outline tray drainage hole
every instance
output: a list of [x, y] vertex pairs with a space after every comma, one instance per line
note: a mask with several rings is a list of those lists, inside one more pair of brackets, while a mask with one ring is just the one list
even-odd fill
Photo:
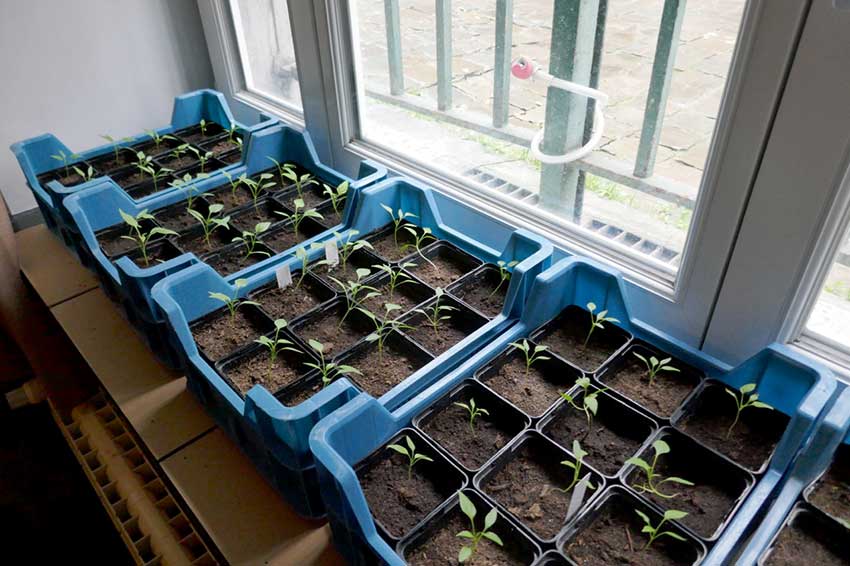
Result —
[[156, 558], [156, 556], [151, 545], [150, 536], [146, 535], [135, 544], [138, 553], [142, 563], [147, 564]]
[[139, 526], [139, 522], [137, 517], [131, 517], [128, 521], [122, 523], [123, 527], [129, 538], [133, 543], [136, 543], [142, 539], [144, 535]]
[[156, 503], [157, 506], [169, 521], [182, 513], [179, 508], [174, 501], [174, 500], [169, 497], [162, 500]]
[[128, 508], [126, 499], [123, 499], [117, 503], [112, 506], [116, 516], [122, 524], [128, 521], [132, 516]]
[[114, 412], [111, 407], [104, 405], [96, 410], [95, 414], [99, 420], [105, 424], [107, 424], [115, 420], [116, 416]]
[[146, 463], [146, 461], [143, 455], [137, 446], [133, 445], [131, 449], [127, 450], [124, 456], [126, 460], [130, 462], [132, 468], [137, 468]]
[[206, 549], [202, 542], [199, 538], [196, 533], [192, 532], [190, 535], [180, 540], [180, 544], [185, 548], [190, 559], [191, 560], [200, 556], [206, 552]]
[[114, 505], [122, 499], [121, 495], [117, 489], [115, 481], [103, 487], [103, 491], [110, 505]]
[[83, 436], [78, 423], [75, 421], [71, 421], [71, 423], [66, 425], [66, 429], [69, 435], [75, 440], [80, 438]]
[[143, 486], [146, 491], [151, 495], [154, 502], [158, 502], [169, 495], [166, 489], [160, 479], [156, 477], [156, 479], [148, 483]]
[[91, 451], [85, 455], [84, 458], [86, 465], [90, 470], [94, 470], [101, 467], [101, 463], [99, 459], [96, 451]]
[[114, 438], [115, 443], [121, 448], [122, 452], [127, 453], [134, 449], [136, 447], [134, 442], [132, 438], [129, 433], [125, 432], [119, 435]]
[[170, 525], [177, 535], [178, 540], [185, 538], [193, 532], [192, 526], [184, 515], [180, 514], [169, 522]]
[[206, 552], [191, 563], [194, 565], [197, 566], [216, 566], [218, 563], [212, 556], [209, 552]]
[[133, 470], [139, 477], [143, 485], [148, 483], [152, 481], [157, 478], [156, 474], [154, 472], [148, 464], [145, 461], [144, 463], [134, 468]]
[[107, 473], [105, 465], [101, 467], [94, 471], [94, 476], [99, 486], [102, 488], [108, 484], [111, 481]]
[[88, 436], [81, 436], [75, 443], [78, 450], [83, 456], [85, 456], [92, 451]]
[[106, 425], [106, 429], [113, 438], [117, 438], [121, 437], [127, 433], [122, 423], [117, 418]]

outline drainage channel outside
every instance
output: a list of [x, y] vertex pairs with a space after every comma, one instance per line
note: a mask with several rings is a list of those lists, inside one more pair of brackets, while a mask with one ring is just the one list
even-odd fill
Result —
[[[609, 239], [617, 242], [643, 254], [671, 265], [678, 265], [680, 258], [680, 253], [627, 230], [589, 216], [584, 218], [582, 223], [584, 227]], [[480, 184], [491, 188], [496, 191], [521, 201], [534, 205], [538, 204], [539, 198], [537, 193], [525, 189], [477, 168], [473, 168], [465, 172], [464, 176]]]

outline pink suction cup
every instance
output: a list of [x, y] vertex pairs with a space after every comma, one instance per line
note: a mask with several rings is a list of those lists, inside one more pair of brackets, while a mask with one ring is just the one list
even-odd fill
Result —
[[518, 79], [522, 79], [524, 80], [530, 78], [533, 74], [535, 70], [535, 64], [530, 60], [524, 57], [519, 57], [512, 65], [511, 69], [512, 75]]

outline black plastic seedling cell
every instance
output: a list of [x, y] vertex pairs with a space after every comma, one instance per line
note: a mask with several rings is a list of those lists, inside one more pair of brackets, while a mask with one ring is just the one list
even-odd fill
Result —
[[[256, 384], [264, 386], [269, 392], [276, 393], [296, 382], [310, 371], [306, 363], [315, 363], [314, 359], [300, 350], [296, 351], [285, 349], [279, 352], [273, 365], [271, 361], [270, 350], [261, 344], [254, 344], [235, 353], [215, 365], [215, 369], [236, 392], [242, 397]], [[277, 337], [292, 342], [293, 348], [297, 346], [292, 336], [285, 332], [280, 332]], [[271, 339], [275, 339], [275, 332], [266, 335]]]
[[[470, 545], [470, 540], [458, 537], [457, 533], [474, 528], [469, 519], [460, 509], [459, 496], [455, 496], [445, 504], [425, 523], [418, 527], [398, 545], [397, 553], [411, 566], [429, 566], [435, 564], [456, 564], [461, 547]], [[497, 535], [503, 544], [500, 546], [486, 539], [480, 541], [474, 554], [468, 561], [473, 564], [497, 564], [501, 566], [531, 566], [540, 554], [540, 548], [506, 516], [497, 510], [497, 519], [489, 530]], [[475, 507], [474, 529], [479, 530], [483, 528], [484, 519], [493, 507], [476, 492], [464, 489], [463, 493]]]
[[[420, 306], [421, 312], [415, 311], [404, 317], [403, 322], [409, 326], [403, 332], [432, 355], [437, 357], [466, 338], [487, 323], [487, 319], [450, 296], [444, 295], [438, 298], [434, 298]], [[448, 306], [451, 310], [434, 311], [435, 305], [437, 309]], [[436, 330], [431, 321], [437, 322]], [[449, 318], [440, 321], [444, 316]]]
[[235, 311], [235, 315], [231, 316], [229, 310], [225, 307], [204, 315], [190, 324], [190, 329], [200, 353], [211, 366], [238, 350], [251, 344], [259, 336], [273, 331], [273, 322], [259, 309], [253, 305], [241, 305]]
[[[580, 370], [557, 358], [549, 356], [548, 352], [544, 352], [545, 359], [539, 359], [528, 368], [525, 357], [517, 348], [509, 347], [489, 363], [475, 372], [475, 378], [493, 390], [522, 411], [530, 418], [538, 418], [547, 413], [561, 398], [561, 393], [569, 391], [583, 374]], [[534, 341], [525, 340], [528, 345], [530, 352], [534, 352], [537, 345]], [[521, 344], [524, 339], [519, 339], [516, 343]]]
[[665, 522], [661, 530], [673, 532], [685, 540], [678, 540], [668, 536], [660, 536], [647, 548], [648, 535], [642, 532], [645, 523], [636, 510], [646, 515], [654, 527], [661, 522], [661, 513], [621, 486], [611, 486], [578, 519], [570, 525], [560, 540], [558, 546], [562, 553], [581, 566], [609, 566], [613, 564], [671, 565], [694, 565], [700, 563], [706, 553], [704, 545], [687, 532], [673, 523]]
[[[518, 434], [530, 425], [530, 419], [490, 390], [475, 381], [468, 380], [438, 401], [413, 420], [413, 425], [458, 463], [467, 473], [474, 474], [489, 460]], [[470, 419], [475, 410], [483, 410], [487, 413], [476, 413], [474, 419]]]
[[850, 446], [842, 443], [837, 448], [829, 468], [803, 492], [805, 501], [834, 520], [843, 524], [850, 528]]
[[291, 273], [293, 283], [283, 288], [278, 287], [276, 281], [261, 287], [249, 294], [249, 299], [260, 303], [260, 308], [272, 319], [283, 319], [291, 323], [308, 314], [317, 307], [335, 298], [336, 293], [317, 277], [307, 272], [301, 279], [301, 270]]
[[95, 169], [105, 175], [109, 175], [126, 167], [131, 166], [136, 162], [137, 158], [135, 151], [125, 148], [119, 148], [116, 156], [116, 151], [111, 151], [107, 152], [97, 157], [89, 158], [88, 161]]
[[305, 348], [309, 348], [309, 340], [316, 340], [324, 345], [326, 359], [331, 359], [341, 355], [374, 330], [374, 325], [371, 320], [362, 313], [354, 309], [346, 316], [346, 303], [344, 299], [338, 298], [321, 306], [291, 325], [291, 330], [300, 341]]
[[664, 367], [670, 367], [679, 371], [658, 369], [650, 385], [650, 371], [644, 362], [638, 355], [647, 360], [652, 367], [652, 357], [660, 362], [673, 357], [648, 345], [641, 343], [632, 343], [624, 352], [616, 357], [597, 378], [600, 382], [635, 406], [649, 413], [661, 421], [669, 419], [675, 412], [694, 392], [704, 377], [702, 373], [677, 359], [672, 359]]
[[480, 260], [447, 241], [440, 240], [430, 244], [421, 250], [421, 254], [414, 251], [403, 257], [400, 263], [415, 263], [409, 270], [424, 282], [432, 287], [447, 289], [450, 285], [482, 264]]
[[502, 272], [497, 265], [485, 264], [466, 275], [448, 287], [448, 291], [461, 300], [489, 318], [493, 318], [501, 313], [510, 283], [509, 279], [503, 279]]
[[[466, 484], [465, 475], [414, 429], [407, 428], [401, 430], [387, 442], [356, 465], [355, 470], [379, 533], [394, 546], [407, 534], [413, 532], [417, 526], [423, 523], [440, 508], [442, 504]], [[409, 450], [408, 439], [413, 443], [416, 454], [422, 454], [433, 461], [421, 460], [411, 467], [409, 457], [388, 448], [389, 445], [397, 445]]]
[[203, 129], [200, 123], [177, 131], [173, 134], [187, 143], [196, 144], [214, 139], [223, 134], [228, 133], [226, 129], [216, 122], [210, 121], [206, 121]]
[[386, 313], [385, 304], [394, 304], [402, 307], [390, 313], [390, 318], [397, 318], [428, 301], [434, 297], [434, 290], [406, 272], [402, 272], [396, 279], [396, 286], [390, 295], [389, 285], [391, 277], [382, 271], [371, 269], [370, 278], [367, 285], [376, 288], [380, 295], [366, 300], [362, 303], [363, 307], [382, 319]]
[[[636, 411], [606, 392], [599, 393], [596, 398], [598, 407], [589, 424], [585, 412], [579, 409], [584, 405], [584, 392], [579, 388], [574, 388], [569, 392], [578, 408], [573, 406], [565, 400], [561, 400], [556, 408], [538, 424], [538, 429], [563, 447], [569, 449], [574, 440], [578, 440], [584, 450], [588, 451], [587, 462], [610, 478], [618, 474], [627, 459], [636, 454], [657, 428], [656, 423], [648, 417]], [[596, 389], [591, 384], [590, 391]]]
[[220, 274], [225, 277], [241, 271], [266, 259], [274, 255], [276, 251], [260, 242], [258, 242], [251, 251], [244, 243], [234, 243], [226, 246], [211, 254], [205, 254], [199, 259], [209, 265]]
[[253, 231], [258, 223], [268, 222], [272, 226], [282, 223], [287, 222], [287, 216], [292, 212], [274, 199], [262, 197], [258, 200], [256, 204], [250, 203], [239, 211], [231, 214], [231, 219], [230, 223], [233, 228], [239, 232], [246, 231]]
[[[651, 465], [654, 457], [653, 443], [660, 439], [669, 446], [670, 452], [658, 458], [654, 472], [660, 475], [653, 480], [653, 485], [663, 496], [651, 493], [647, 488], [647, 476], [643, 471], [632, 465], [626, 466], [622, 472], [623, 482], [643, 497], [662, 509], [676, 509], [689, 513], [679, 522], [697, 536], [707, 541], [716, 540], [755, 483], [755, 479], [750, 473], [726, 458], [703, 446], [691, 438], [672, 428], [666, 427], [660, 430], [638, 455], [642, 459]], [[657, 483], [667, 477], [678, 477], [692, 482], [694, 486], [685, 486], [670, 482], [659, 484]]]
[[85, 179], [75, 171], [75, 167], [79, 169], [84, 173], [88, 173], [88, 168], [91, 166], [93, 170], [92, 178], [100, 176], [101, 172], [95, 168], [92, 164], [86, 161], [68, 162], [67, 168], [63, 165], [47, 172], [37, 175], [37, 181], [42, 185], [54, 180], [66, 187], [72, 187], [85, 182]]
[[370, 271], [369, 278], [373, 278], [382, 273], [374, 267], [377, 265], [385, 264], [383, 260], [366, 249], [362, 248], [351, 253], [344, 266], [342, 263], [335, 266], [323, 265], [319, 265], [318, 262], [312, 264], [313, 272], [335, 290], [340, 291], [339, 284], [332, 279], [335, 279], [343, 283], [347, 281], [354, 281], [356, 278], [356, 270], [361, 269], [367, 269]]
[[736, 412], [736, 402], [728, 392], [729, 387], [719, 381], [708, 379], [703, 382], [698, 390], [674, 415], [671, 420], [673, 426], [707, 446], [719, 452], [757, 475], [761, 474], [767, 467], [778, 442], [782, 436], [790, 420], [788, 416], [778, 410], [751, 408], [742, 410], [739, 421], [730, 433]]
[[820, 566], [842, 566], [850, 563], [850, 539], [848, 539], [848, 529], [801, 501], [794, 507], [775, 538], [758, 562], [759, 566], [775, 566], [797, 564], [808, 564]]
[[[531, 335], [532, 339], [549, 347], [550, 351], [578, 367], [587, 373], [598, 373], [626, 347], [631, 339], [630, 334], [612, 322], [603, 322], [603, 328], [595, 328], [587, 341], [587, 337], [592, 323], [591, 312], [571, 304], [555, 318], [538, 329]], [[599, 313], [600, 307], [594, 312]]]
[[[562, 462], [577, 463], [573, 453], [563, 449], [536, 431], [529, 430], [517, 437], [476, 475], [473, 481], [476, 488], [498, 504], [501, 510], [511, 516], [544, 544], [553, 544], [568, 521], [567, 515], [573, 493], [577, 486], [573, 484], [574, 468], [566, 466]], [[579, 480], [588, 474], [592, 487], [586, 489], [582, 506], [592, 502], [605, 487], [605, 478], [584, 460], [580, 467]]]

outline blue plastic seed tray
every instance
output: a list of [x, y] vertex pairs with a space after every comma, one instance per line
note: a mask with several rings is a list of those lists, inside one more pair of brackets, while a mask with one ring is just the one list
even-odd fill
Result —
[[[62, 201], [68, 195], [97, 185], [114, 176], [120, 178], [134, 172], [135, 150], [142, 150], [159, 160], [156, 150], [148, 148], [152, 136], [143, 132], [118, 143], [123, 149], [119, 151], [126, 156], [122, 166], [111, 167], [104, 164], [113, 154], [114, 147], [111, 143], [75, 153], [52, 134], [45, 134], [15, 143], [11, 146], [48, 227], [65, 241], [69, 247], [73, 247], [76, 236], [71, 218], [62, 206]], [[243, 145], [248, 146], [251, 135], [278, 121], [261, 115], [257, 124], [249, 125], [235, 121], [222, 94], [213, 90], [203, 89], [175, 97], [170, 125], [152, 129], [159, 135], [179, 135], [203, 120], [227, 137], [226, 128], [236, 127], [235, 137], [241, 137]], [[66, 186], [47, 173], [64, 168], [62, 162], [53, 156], [67, 155], [69, 165], [76, 165], [87, 174], [90, 165], [94, 175], [90, 180]], [[213, 175], [218, 175], [223, 170], [231, 170], [242, 164], [241, 150], [237, 149], [221, 155], [224, 161], [215, 161], [220, 168]], [[140, 187], [128, 187], [128, 193], [140, 195], [132, 200], [143, 207], [147, 206], [165, 191], [149, 194]], [[196, 146], [199, 151], [206, 151], [205, 142]], [[162, 148], [165, 154], [170, 145], [167, 141]]]
[[[724, 564], [746, 537], [760, 509], [768, 502], [780, 479], [814, 427], [816, 419], [834, 392], [837, 383], [831, 373], [782, 346], [774, 344], [734, 369], [670, 339], [654, 335], [631, 323], [625, 298], [625, 282], [616, 271], [595, 262], [578, 258], [566, 258], [535, 278], [519, 321], [451, 373], [431, 385], [403, 405], [388, 407], [366, 394], [361, 394], [321, 421], [312, 431], [310, 441], [336, 546], [351, 564], [370, 564], [376, 562], [397, 565], [404, 563], [397, 551], [406, 541], [394, 546], [379, 534], [354, 469], [357, 465], [449, 392], [461, 381], [475, 377], [506, 349], [508, 344], [536, 334], [536, 329], [544, 327], [567, 307], [584, 306], [591, 302], [621, 321], [620, 328], [630, 334], [627, 344], [642, 341], [662, 350], [714, 379], [735, 387], [755, 382], [762, 399], [790, 418], [765, 470], [757, 474], [758, 481], [728, 521], [722, 534], [713, 541], [697, 541], [708, 549], [705, 564]], [[547, 421], [564, 408], [565, 401], [559, 400], [541, 417], [532, 419], [531, 428], [545, 433]], [[538, 540], [542, 550], [552, 553], [562, 548], [563, 539], [552, 545]], [[603, 367], [588, 375], [598, 384], [605, 371]], [[486, 471], [486, 465], [471, 478], [474, 485]], [[495, 462], [504, 451], [513, 449], [510, 443], [488, 461]], [[612, 485], [622, 481], [618, 475], [605, 480]], [[603, 394], [623, 399], [614, 389]], [[617, 489], [632, 489], [622, 484]], [[643, 447], [654, 437], [649, 435]]]
[[[346, 378], [338, 379], [306, 400], [292, 406], [286, 406], [263, 386], [255, 386], [242, 395], [224, 380], [197, 348], [189, 325], [219, 309], [221, 304], [207, 297], [209, 290], [233, 295], [235, 288], [205, 265], [196, 265], [159, 283], [152, 295], [166, 316], [178, 345], [187, 358], [189, 385], [205, 406], [245, 451], [270, 472], [272, 479], [280, 477], [287, 481], [275, 481], [278, 488], [302, 515], [319, 516], [325, 513], [318, 494], [313, 459], [309, 452], [308, 435], [314, 424], [359, 392], [358, 387]], [[399, 406], [462, 363], [475, 351], [494, 340], [513, 323], [522, 311], [530, 281], [548, 266], [552, 248], [548, 241], [522, 230], [515, 230], [419, 183], [399, 178], [393, 178], [364, 189], [357, 200], [353, 216], [347, 228], [362, 236], [384, 227], [390, 219], [381, 204], [416, 215], [410, 222], [430, 229], [439, 241], [431, 246], [454, 246], [464, 255], [484, 263], [515, 262], [502, 311], [454, 346], [432, 359], [380, 397], [380, 404], [393, 408]], [[261, 271], [252, 273], [239, 293], [243, 297], [275, 280], [275, 271], [286, 261], [294, 274], [300, 261], [278, 257]], [[311, 258], [317, 258], [323, 251], [311, 250]], [[348, 351], [355, 351], [364, 344], [360, 342]], [[348, 232], [342, 232], [339, 239], [348, 238]]]

